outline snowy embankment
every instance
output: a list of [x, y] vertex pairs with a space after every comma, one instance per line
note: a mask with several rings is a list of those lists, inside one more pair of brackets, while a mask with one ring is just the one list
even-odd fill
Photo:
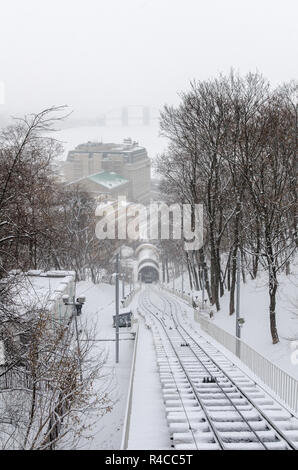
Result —
[[[269, 313], [268, 279], [265, 272], [259, 274], [256, 280], [252, 280], [247, 277], [247, 283], [241, 283], [241, 293], [240, 308], [241, 316], [245, 318], [245, 323], [241, 331], [241, 338], [249, 345], [269, 360], [294, 377], [298, 378], [298, 364], [293, 363], [293, 348], [298, 347], [295, 343], [298, 339], [298, 258], [291, 266], [291, 274], [287, 275], [282, 273], [279, 278], [279, 285], [277, 293], [277, 303], [276, 314], [277, 324], [280, 342], [273, 346], [270, 332]], [[214, 307], [212, 310], [214, 315], [211, 321], [229, 333], [235, 334], [235, 314], [229, 316], [229, 292], [226, 292], [220, 300], [221, 309], [217, 313]], [[190, 292], [187, 276], [187, 272], [184, 275], [184, 291]], [[175, 279], [175, 289], [181, 289], [181, 278]], [[170, 288], [174, 287], [171, 281], [167, 286]], [[200, 299], [201, 294], [200, 291], [198, 294]]]
[[[95, 424], [86, 433], [86, 437], [81, 438], [79, 448], [84, 449], [119, 449], [121, 444], [123, 426], [130, 372], [131, 361], [134, 343], [131, 339], [120, 341], [120, 359], [119, 364], [115, 364], [115, 341], [96, 341], [94, 348], [94, 355], [100, 357], [103, 351], [106, 353], [107, 357], [103, 372], [106, 378], [95, 381], [94, 388], [101, 396], [104, 387], [112, 404], [111, 410], [95, 420]], [[86, 302], [83, 308], [81, 320], [82, 324], [87, 323], [89, 329], [95, 328], [95, 336], [96, 340], [113, 340], [115, 337], [115, 330], [112, 325], [115, 312], [115, 286], [101, 283], [97, 285], [87, 281], [77, 283], [76, 291], [77, 295], [86, 295]], [[120, 338], [130, 338], [131, 336], [125, 328], [120, 328]]]

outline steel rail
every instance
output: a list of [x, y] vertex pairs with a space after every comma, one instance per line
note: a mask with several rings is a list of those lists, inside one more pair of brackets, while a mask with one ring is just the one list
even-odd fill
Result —
[[[207, 411], [205, 406], [202, 402], [199, 396], [191, 379], [186, 371], [184, 366], [168, 334], [165, 326], [163, 321], [147, 307], [145, 306], [143, 301], [142, 309], [143, 308], [152, 315], [153, 315], [156, 320], [158, 320], [162, 327], [172, 348], [184, 373], [200, 406], [204, 413], [207, 421], [214, 435], [215, 440], [223, 451], [224, 449], [224, 444], [222, 441], [221, 437], [218, 433], [210, 419]], [[188, 417], [187, 418], [190, 425]], [[197, 444], [195, 444], [197, 448]], [[185, 412], [186, 414], [186, 409]]]
[[[258, 442], [260, 442], [263, 446], [265, 450], [269, 450], [268, 449], [265, 444], [260, 438], [256, 432], [252, 427], [249, 422], [245, 417], [243, 414], [233, 402], [229, 396], [225, 391], [216, 378], [215, 378], [217, 386], [228, 401], [234, 409], [239, 415], [248, 428], [256, 438]], [[205, 370], [210, 377], [213, 378], [212, 374], [205, 364], [204, 364], [196, 353], [190, 345], [189, 347], [190, 349], [194, 355], [198, 360]], [[181, 337], [186, 343], [186, 339], [178, 329], [178, 327], [176, 327], [177, 330], [181, 336]], [[176, 324], [179, 325], [184, 331], [184, 329], [180, 324], [178, 319], [176, 315]], [[168, 302], [171, 310], [171, 316], [173, 316], [172, 311], [172, 307], [170, 303], [171, 302]], [[222, 373], [222, 369], [221, 369], [217, 367], [218, 371]], [[242, 392], [237, 388], [239, 392], [242, 396]], [[202, 352], [202, 349], [197, 345], [200, 349]]]
[[[191, 340], [211, 361], [223, 374], [237, 389], [247, 400], [260, 414], [264, 420], [268, 423], [281, 439], [285, 441], [288, 446], [293, 450], [297, 450], [297, 448], [284, 434], [275, 424], [247, 394], [241, 390], [241, 388], [236, 383], [220, 366], [198, 343], [193, 337], [181, 324], [178, 319], [178, 316], [176, 312], [176, 321], [179, 326]], [[164, 294], [160, 294], [160, 298], [164, 297], [170, 305], [170, 302]], [[177, 309], [176, 305], [177, 301], [171, 300], [175, 306], [175, 309]], [[252, 380], [257, 387], [259, 385], [253, 380]], [[284, 409], [281, 404], [281, 409]], [[181, 308], [179, 304], [177, 305]]]
[[[263, 446], [264, 450], [268, 450], [268, 448], [265, 444], [260, 438], [256, 432], [245, 417], [233, 402], [218, 381], [216, 379], [216, 384], [223, 394], [228, 401], [234, 409], [236, 413], [238, 413], [243, 422], [247, 427], [250, 432], [254, 435], [259, 443]], [[213, 378], [213, 376], [206, 366], [201, 360], [192, 348], [189, 346], [190, 349], [201, 365], [205, 370], [209, 376]], [[177, 323], [176, 329], [180, 335], [184, 342], [187, 342], [182, 334], [178, 329], [179, 322], [173, 318], [171, 305], [168, 301], [171, 311], [171, 315], [173, 319], [174, 324]], [[154, 307], [160, 310], [151, 300], [150, 302]], [[236, 389], [237, 389], [241, 395], [242, 393], [236, 385]], [[222, 372], [221, 368], [217, 367], [219, 372]], [[165, 300], [160, 296], [163, 301]], [[200, 348], [203, 353], [202, 349]]]

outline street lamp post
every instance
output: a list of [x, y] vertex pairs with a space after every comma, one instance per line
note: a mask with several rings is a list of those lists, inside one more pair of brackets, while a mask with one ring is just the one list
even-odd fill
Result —
[[184, 287], [184, 267], [182, 263], [182, 286], [181, 284], [182, 295], [183, 297]]
[[240, 259], [241, 254], [240, 250], [238, 247], [237, 254], [237, 279], [236, 300], [236, 350], [236, 354], [239, 358], [240, 356], [240, 340], [239, 342], [241, 335], [241, 325], [243, 321], [244, 320], [240, 318], [240, 288], [241, 266], [241, 257]]
[[122, 299], [124, 299], [125, 295], [125, 274], [123, 265], [122, 260], [122, 251], [120, 246], [119, 251], [119, 266], [118, 273], [120, 277], [122, 280]]
[[125, 295], [125, 272], [123, 268], [123, 266], [121, 270], [122, 272], [122, 299], [124, 299]]
[[172, 265], [172, 269], [173, 281], [173, 291], [175, 291], [175, 272], [174, 265]]
[[76, 337], [78, 356], [78, 360], [80, 373], [80, 377], [81, 383], [83, 380], [82, 370], [81, 357], [81, 353], [78, 328], [77, 319], [77, 318], [81, 313], [83, 304], [84, 304], [86, 300], [84, 296], [79, 296], [75, 301], [75, 297], [74, 295], [72, 301], [69, 301], [69, 296], [67, 295], [63, 295], [62, 298], [64, 304], [68, 306], [72, 306], [73, 308], [72, 318], [74, 318], [75, 324]]
[[203, 269], [202, 278], [202, 307], [204, 310], [205, 297], [204, 299], [205, 295], [205, 282], [204, 271]]

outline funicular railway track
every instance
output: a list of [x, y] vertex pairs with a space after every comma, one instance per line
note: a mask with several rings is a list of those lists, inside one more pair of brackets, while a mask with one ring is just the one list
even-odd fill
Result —
[[199, 343], [181, 323], [181, 305], [170, 297], [152, 289], [147, 289], [140, 294], [140, 311], [144, 316], [147, 323], [152, 329], [168, 422], [174, 447], [178, 449], [198, 449], [238, 450], [242, 449], [261, 450], [298, 450], [298, 419], [293, 416], [255, 383], [213, 346], [202, 338]]

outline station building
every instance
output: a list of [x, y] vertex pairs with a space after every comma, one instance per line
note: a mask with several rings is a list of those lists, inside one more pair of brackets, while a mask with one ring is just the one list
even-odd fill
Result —
[[[69, 184], [80, 183], [87, 192], [94, 193], [99, 193], [108, 194], [114, 197], [121, 195], [126, 195], [129, 201], [145, 204], [150, 203], [151, 175], [151, 163], [145, 148], [129, 138], [124, 140], [122, 144], [91, 142], [78, 145], [74, 150], [69, 151], [66, 162], [63, 165], [63, 172], [65, 179]], [[110, 180], [108, 184], [104, 184], [108, 180]]]

